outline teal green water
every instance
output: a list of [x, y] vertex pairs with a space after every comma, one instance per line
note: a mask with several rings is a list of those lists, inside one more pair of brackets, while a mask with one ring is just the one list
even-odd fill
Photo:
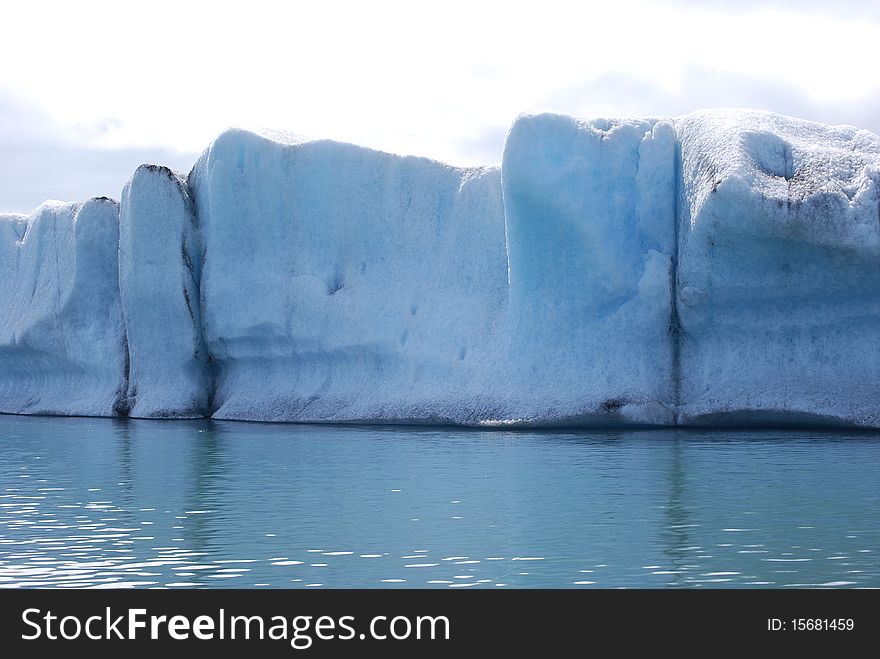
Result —
[[506, 431], [283, 425], [203, 421], [148, 421], [0, 416], [0, 587], [414, 587], [418, 588], [633, 587], [880, 587], [880, 435], [781, 431]]

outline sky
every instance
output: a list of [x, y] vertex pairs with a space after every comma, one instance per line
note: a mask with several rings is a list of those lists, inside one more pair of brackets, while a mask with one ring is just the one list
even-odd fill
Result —
[[240, 1], [50, 2], [31, 0], [0, 7], [0, 211], [28, 213], [45, 199], [78, 200], [103, 194], [118, 199], [123, 185], [141, 162], [164, 164], [186, 173], [215, 136], [230, 126], [268, 127], [311, 137], [337, 139], [387, 151], [430, 157], [457, 165], [499, 164], [507, 128], [521, 111], [554, 110], [581, 116], [674, 116], [705, 107], [749, 107], [835, 124], [852, 124], [880, 133], [880, 70], [875, 49], [880, 40], [880, 0], [647, 0], [484, 2], [478, 0], [321, 2]]

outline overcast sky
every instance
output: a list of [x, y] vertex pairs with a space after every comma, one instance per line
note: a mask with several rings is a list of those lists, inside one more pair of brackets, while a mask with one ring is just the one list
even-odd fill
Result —
[[122, 185], [140, 162], [158, 162], [186, 172], [215, 135], [230, 125], [256, 125], [348, 141], [393, 152], [428, 156], [456, 164], [498, 164], [508, 124], [522, 111], [552, 109], [583, 116], [678, 115], [702, 107], [753, 107], [830, 123], [851, 123], [880, 133], [880, 71], [876, 50], [880, 39], [880, 0], [648, 0], [493, 2], [466, 1], [248, 2], [43, 2], [28, 0], [0, 10], [0, 210], [27, 212], [46, 198], [74, 200], [102, 194], [118, 198]]

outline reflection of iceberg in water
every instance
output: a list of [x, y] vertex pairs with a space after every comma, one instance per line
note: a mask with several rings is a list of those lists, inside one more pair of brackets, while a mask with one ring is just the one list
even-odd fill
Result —
[[876, 519], [878, 442], [872, 434], [687, 431], [493, 431], [203, 422], [30, 418], [2, 415], [0, 421], [5, 450], [0, 453], [0, 586], [67, 585], [168, 585], [192, 583], [210, 587], [268, 584], [274, 586], [385, 587], [384, 579], [405, 579], [404, 587], [447, 587], [459, 581], [518, 587], [691, 587], [843, 584], [876, 587], [880, 573]]
[[[223, 474], [227, 469], [224, 460], [222, 433], [217, 431], [211, 421], [200, 422], [189, 433], [191, 478], [188, 484], [185, 499], [185, 520], [181, 520], [183, 528], [180, 532], [184, 547], [190, 551], [209, 555], [219, 549], [216, 539], [224, 515], [225, 499], [222, 486]], [[209, 580], [210, 571], [200, 570], [186, 580], [199, 583]], [[234, 552], [234, 548], [223, 546], [222, 550]]]
[[687, 587], [686, 576], [688, 563], [687, 548], [691, 546], [688, 530], [691, 526], [686, 503], [686, 494], [685, 469], [682, 442], [680, 437], [669, 438], [668, 444], [671, 456], [668, 472], [669, 499], [664, 509], [665, 523], [661, 533], [664, 543], [663, 553], [669, 559], [669, 567], [662, 568], [668, 571], [666, 586], [671, 587]]
[[[134, 459], [131, 432], [131, 424], [125, 419], [111, 419], [114, 443], [118, 451], [119, 474], [117, 484], [120, 489], [121, 507], [128, 512], [133, 508], [136, 499], [135, 492], [136, 482], [135, 484]], [[129, 519], [126, 522], [137, 523], [139, 520]]]

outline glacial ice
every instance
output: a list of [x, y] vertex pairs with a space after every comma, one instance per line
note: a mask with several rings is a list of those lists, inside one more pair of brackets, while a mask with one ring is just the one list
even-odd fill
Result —
[[674, 420], [673, 345], [669, 336], [671, 268], [675, 203], [674, 186], [675, 135], [670, 121], [640, 120], [580, 121], [562, 114], [521, 115], [507, 135], [502, 164], [510, 287], [510, 348], [505, 354], [506, 377], [519, 385], [512, 393], [512, 417], [538, 422], [599, 423], [627, 421], [633, 423], [670, 423]]
[[201, 251], [193, 206], [184, 180], [166, 167], [144, 165], [138, 168], [122, 192], [119, 224], [119, 286], [126, 328], [130, 365], [125, 401], [133, 417], [188, 418], [202, 417], [209, 413], [208, 397], [211, 385], [207, 353], [204, 346], [200, 318], [199, 282]]
[[46, 203], [30, 216], [0, 215], [0, 412], [332, 422], [405, 422], [497, 425], [731, 424], [822, 423], [880, 428], [880, 137], [848, 126], [826, 126], [763, 112], [715, 109], [671, 119], [580, 119], [552, 113], [520, 116], [507, 136], [501, 168], [465, 168], [328, 141], [233, 129], [216, 138], [186, 178], [159, 166], [141, 166], [122, 192], [121, 206], [102, 198], [79, 204]]
[[44, 203], [30, 216], [0, 215], [0, 411], [14, 413], [98, 416], [111, 416], [120, 411], [119, 403], [123, 399], [126, 363], [125, 333], [119, 299], [117, 256], [118, 234], [118, 203], [106, 198], [95, 198], [81, 204]]
[[392, 155], [336, 142], [285, 140], [233, 129], [220, 136], [197, 163], [190, 177], [204, 248], [201, 282], [203, 326], [215, 373], [215, 418], [315, 421], [363, 420], [472, 422], [480, 420], [497, 395], [487, 377], [498, 365], [494, 346], [506, 296], [507, 277], [500, 175], [497, 169], [459, 169], [425, 159]]
[[879, 427], [880, 419], [880, 137], [848, 126], [831, 127], [761, 112], [702, 112], [678, 119], [681, 154], [677, 306], [682, 328], [680, 412], [682, 423], [838, 423]]

